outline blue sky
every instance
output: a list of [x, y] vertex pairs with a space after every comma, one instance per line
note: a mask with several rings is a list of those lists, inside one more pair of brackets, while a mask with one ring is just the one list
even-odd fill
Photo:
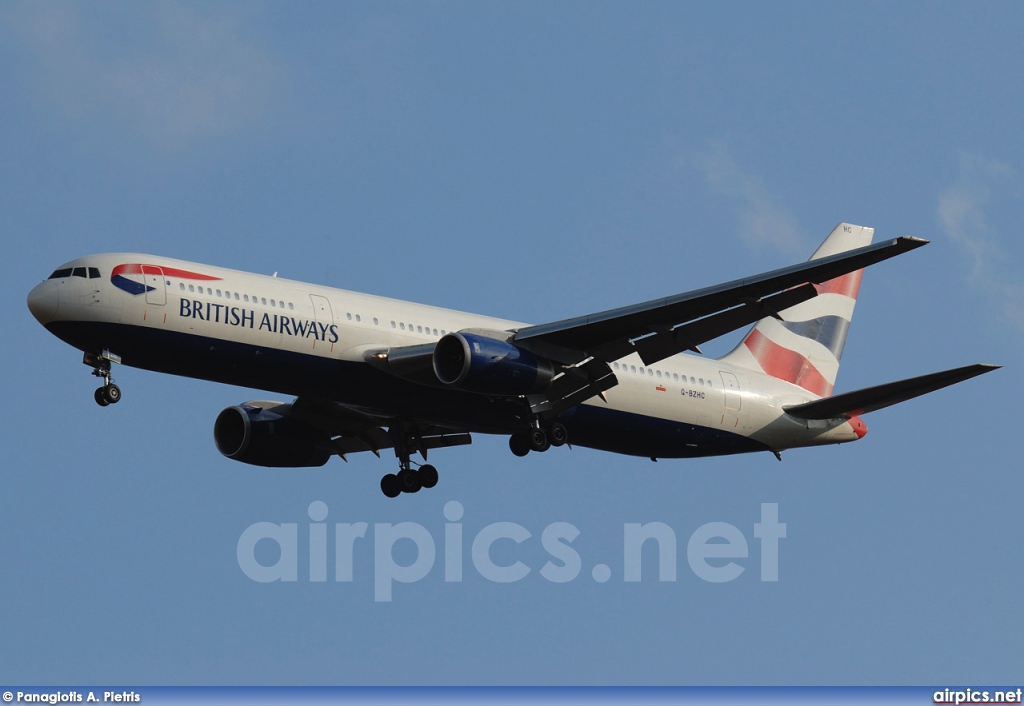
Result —
[[[1019, 4], [860, 3], [696, 4], [672, 3], [8, 3], [0, 7], [0, 195], [8, 276], [2, 280], [7, 379], [0, 501], [0, 682], [168, 684], [974, 684], [1020, 679], [1024, 619], [1018, 397], [1022, 388], [1024, 159], [1021, 140], [1024, 11]], [[124, 402], [100, 410], [81, 356], [39, 327], [23, 304], [30, 288], [63, 261], [94, 252], [138, 250], [539, 323], [679, 292], [803, 260], [840, 220], [875, 226], [877, 240], [908, 233], [933, 240], [928, 247], [873, 268], [866, 274], [837, 391], [975, 362], [1002, 363], [1002, 371], [867, 417], [871, 433], [860, 443], [783, 454], [657, 463], [578, 449], [514, 458], [502, 437], [477, 437], [472, 447], [435, 452], [442, 482], [432, 491], [388, 501], [377, 487], [394, 460], [360, 457], [311, 470], [253, 469], [220, 457], [210, 437], [218, 410], [260, 393], [129, 369], [116, 370]], [[302, 541], [314, 500], [328, 505], [327, 523], [420, 523], [437, 542], [439, 561], [421, 582], [396, 585], [391, 603], [375, 602], [373, 540], [357, 545], [352, 583], [311, 583], [301, 541], [298, 582], [261, 584], [247, 578], [236, 561], [237, 540], [253, 522], [297, 523]], [[686, 540], [707, 522], [728, 522], [744, 533], [751, 551], [735, 581], [708, 584], [687, 568]], [[623, 581], [623, 527], [635, 522], [665, 522], [678, 536], [678, 580], [659, 583], [654, 552], [646, 553], [641, 583]], [[493, 584], [471, 568], [468, 545], [484, 525], [517, 522], [533, 535], [527, 542], [495, 544], [495, 560], [533, 569], [521, 582]], [[575, 525], [582, 572], [559, 585], [543, 579], [541, 532], [554, 521]], [[776, 503], [786, 528], [777, 583], [760, 582], [754, 528], [762, 503]], [[444, 504], [454, 500], [464, 506], [465, 576], [460, 584], [443, 581]], [[707, 346], [708, 356], [727, 352], [736, 335]], [[608, 583], [590, 577], [599, 562], [612, 568]], [[399, 562], [414, 559], [408, 542], [394, 548]]]

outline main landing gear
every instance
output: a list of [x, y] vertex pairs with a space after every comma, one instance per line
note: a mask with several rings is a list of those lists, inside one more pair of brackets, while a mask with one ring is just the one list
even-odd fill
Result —
[[568, 443], [568, 433], [566, 427], [561, 423], [556, 421], [546, 427], [536, 426], [526, 431], [517, 432], [510, 437], [509, 442], [510, 449], [514, 455], [521, 457], [526, 456], [530, 451], [543, 452], [554, 446], [559, 447]]
[[416, 470], [407, 465], [399, 470], [397, 474], [386, 474], [381, 481], [381, 489], [385, 496], [393, 498], [402, 493], [416, 493], [422, 488], [432, 488], [437, 484], [439, 476], [435, 467], [430, 464], [422, 464]]
[[119, 402], [122, 397], [121, 389], [113, 381], [111, 370], [111, 362], [120, 362], [120, 357], [105, 350], [101, 356], [85, 352], [83, 363], [93, 367], [92, 375], [103, 378], [105, 384], [95, 390], [94, 397], [96, 403], [103, 407]]
[[[395, 453], [399, 460], [400, 469], [397, 474], [391, 473], [384, 476], [381, 480], [380, 487], [385, 496], [393, 498], [402, 493], [415, 493], [424, 488], [432, 488], [437, 485], [439, 476], [437, 470], [433, 465], [427, 464], [418, 465], [418, 469], [413, 469], [409, 451], [417, 449], [418, 443], [418, 437], [413, 434], [404, 432], [400, 429], [394, 429], [390, 430], [395, 443]], [[426, 459], [426, 449], [420, 449], [425, 461]]]

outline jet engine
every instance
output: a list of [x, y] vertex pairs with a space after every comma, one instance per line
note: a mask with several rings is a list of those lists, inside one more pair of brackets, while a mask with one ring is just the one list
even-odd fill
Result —
[[317, 467], [325, 465], [332, 454], [329, 437], [300, 420], [288, 417], [279, 412], [286, 411], [290, 405], [280, 404], [270, 408], [247, 405], [232, 406], [223, 410], [217, 417], [214, 427], [214, 437], [217, 448], [226, 457], [248, 464], [267, 467]]
[[477, 332], [464, 331], [445, 335], [436, 344], [433, 354], [433, 369], [438, 380], [443, 384], [475, 393], [510, 396], [542, 392], [547, 388], [555, 374], [555, 367], [550, 361], [540, 358], [508, 341], [505, 337], [496, 337]]

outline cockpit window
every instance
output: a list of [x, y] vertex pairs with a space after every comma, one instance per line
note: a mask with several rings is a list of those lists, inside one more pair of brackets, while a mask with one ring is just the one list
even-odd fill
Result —
[[100, 278], [100, 273], [97, 267], [89, 267], [88, 269], [89, 279], [96, 279]]
[[73, 269], [72, 276], [76, 277], [87, 278], [87, 267], [77, 267]]
[[53, 272], [48, 279], [53, 279], [70, 277], [72, 274], [72, 268], [62, 268], [64, 269], [59, 269]]

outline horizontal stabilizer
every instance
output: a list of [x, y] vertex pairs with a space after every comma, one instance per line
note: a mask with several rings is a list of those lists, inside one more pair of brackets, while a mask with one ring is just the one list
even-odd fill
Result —
[[784, 408], [789, 415], [802, 419], [817, 420], [856, 416], [887, 407], [940, 389], [997, 369], [1002, 366], [986, 364], [976, 364], [955, 369], [930, 374], [862, 389], [825, 398], [807, 403]]

